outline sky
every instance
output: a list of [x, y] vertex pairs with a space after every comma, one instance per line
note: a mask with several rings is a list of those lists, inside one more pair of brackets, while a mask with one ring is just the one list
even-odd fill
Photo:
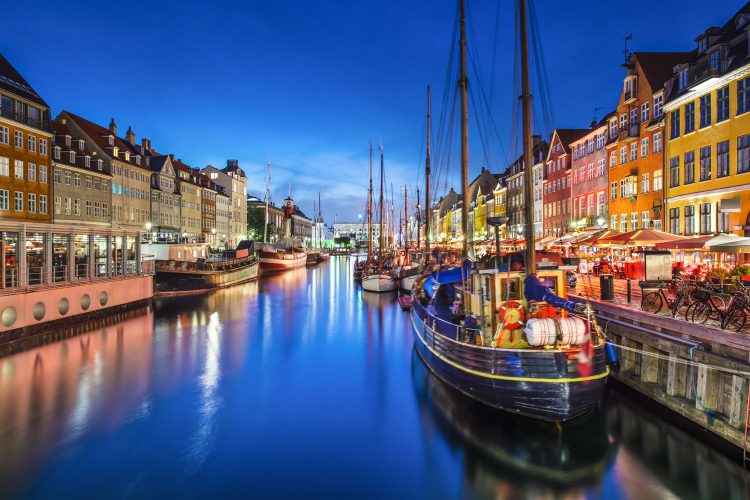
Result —
[[[5, 20], [0, 50], [50, 105], [53, 117], [65, 109], [105, 126], [114, 118], [121, 136], [131, 125], [138, 141], [145, 136], [159, 152], [171, 153], [194, 167], [225, 164], [227, 159], [237, 159], [248, 175], [248, 192], [263, 196], [267, 162], [270, 158], [272, 200], [280, 205], [291, 185], [292, 196], [309, 216], [320, 191], [325, 221], [356, 221], [366, 202], [369, 144], [383, 145], [386, 187], [392, 185], [398, 211], [406, 185], [412, 196], [417, 185], [423, 186], [426, 98], [426, 85], [432, 85], [433, 161], [438, 179], [436, 198], [451, 186], [460, 191], [457, 128], [450, 134], [437, 134], [439, 126], [448, 127], [451, 106], [444, 104], [445, 85], [456, 86], [454, 78], [446, 82], [457, 7], [455, 0], [326, 0], [83, 2], [8, 2], [2, 9]], [[615, 108], [623, 78], [623, 37], [633, 35], [627, 46], [634, 51], [692, 51], [695, 37], [711, 25], [723, 25], [743, 4], [734, 0], [533, 0], [540, 45], [545, 63], [554, 127], [587, 127], [598, 107], [598, 117]], [[470, 178], [479, 174], [483, 166], [500, 173], [513, 157], [514, 47], [514, 13], [512, 0], [467, 0], [470, 62]], [[542, 92], [536, 85], [531, 89], [538, 106]], [[534, 127], [540, 132], [548, 127], [539, 118]]]

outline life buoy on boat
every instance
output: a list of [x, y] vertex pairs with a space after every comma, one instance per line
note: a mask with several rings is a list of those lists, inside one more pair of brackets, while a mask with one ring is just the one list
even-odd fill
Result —
[[510, 300], [502, 304], [498, 310], [499, 320], [503, 326], [509, 330], [515, 330], [521, 327], [524, 323], [526, 319], [526, 312], [522, 305], [518, 301]]

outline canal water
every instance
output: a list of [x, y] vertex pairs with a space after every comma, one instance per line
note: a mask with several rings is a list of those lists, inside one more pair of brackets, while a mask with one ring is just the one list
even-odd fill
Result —
[[509, 417], [468, 400], [432, 376], [413, 351], [408, 315], [399, 310], [394, 297], [364, 293], [351, 279], [353, 259], [332, 257], [330, 262], [199, 297], [158, 300], [152, 309], [123, 322], [0, 359], [0, 498], [210, 498], [564, 498], [744, 498], [749, 479], [740, 465], [610, 389], [600, 411], [561, 428]]

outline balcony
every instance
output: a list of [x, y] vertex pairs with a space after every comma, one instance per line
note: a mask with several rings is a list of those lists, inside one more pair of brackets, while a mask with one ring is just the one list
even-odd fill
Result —
[[52, 131], [49, 119], [45, 117], [32, 117], [27, 113], [23, 113], [11, 106], [0, 106], [0, 116], [35, 128], [47, 131]]
[[715, 67], [711, 68], [708, 62], [690, 68], [688, 72], [688, 88], [695, 86], [713, 79], [719, 77], [719, 69]]
[[637, 140], [640, 135], [640, 128], [638, 124], [632, 124], [627, 127], [619, 131], [618, 137], [618, 141], [623, 142], [629, 142], [633, 140]]
[[624, 104], [629, 104], [637, 99], [637, 89], [631, 89], [625, 91], [623, 96], [623, 100]]

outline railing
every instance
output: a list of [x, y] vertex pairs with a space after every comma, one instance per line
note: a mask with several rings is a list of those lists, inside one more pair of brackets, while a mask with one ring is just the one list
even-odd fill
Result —
[[31, 266], [27, 268], [27, 283], [30, 285], [34, 285], [43, 284], [45, 281], [45, 271], [43, 266]]
[[633, 139], [637, 139], [640, 135], [640, 128], [638, 124], [632, 124], [627, 127], [619, 131], [618, 138], [620, 140]]
[[226, 271], [243, 267], [251, 263], [256, 259], [254, 255], [244, 257], [219, 261], [187, 262], [165, 261], [155, 261], [155, 270], [167, 272], [172, 271], [186, 272], [203, 271], [215, 272], [220, 271]]
[[624, 92], [624, 101], [626, 102], [630, 100], [638, 98], [637, 97], [637, 90], [635, 89], [631, 89]]
[[59, 265], [53, 267], [52, 272], [52, 278], [53, 282], [57, 282], [66, 281], [68, 278], [67, 273], [68, 269], [68, 265]]
[[83, 279], [87, 279], [88, 277], [88, 271], [89, 267], [88, 264], [76, 264], [75, 267], [75, 278], [80, 280]]
[[30, 116], [28, 113], [24, 113], [16, 109], [12, 106], [0, 106], [0, 116], [43, 130], [51, 130], [50, 121], [47, 119], [40, 116], [35, 118]]
[[16, 267], [9, 267], [11, 268], [6, 267], [5, 274], [5, 279], [4, 288], [14, 288], [18, 286], [18, 275]]
[[688, 86], [692, 86], [700, 83], [713, 77], [719, 77], [719, 72], [718, 68], [711, 68], [707, 61], [706, 63], [699, 65], [693, 67], [688, 70]]

